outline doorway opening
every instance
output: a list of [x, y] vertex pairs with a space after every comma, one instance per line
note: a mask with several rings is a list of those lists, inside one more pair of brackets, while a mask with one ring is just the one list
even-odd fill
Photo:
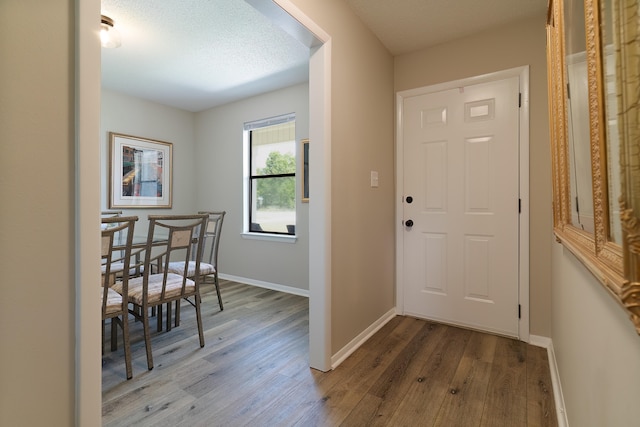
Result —
[[[94, 310], [94, 292], [89, 290], [100, 274], [99, 264], [89, 261], [99, 259], [99, 234], [84, 232], [99, 228], [100, 196], [94, 189], [100, 188], [100, 147], [98, 143], [100, 131], [100, 53], [99, 30], [100, 2], [96, 0], [88, 2], [76, 1], [76, 42], [75, 46], [76, 102], [76, 144], [75, 157], [77, 168], [75, 197], [76, 213], [75, 229], [77, 238], [75, 262], [76, 268], [76, 397], [77, 419], [79, 424], [93, 425], [101, 416], [100, 310]], [[330, 77], [331, 47], [330, 36], [288, 0], [278, 0], [278, 4], [285, 12], [315, 35], [323, 44], [311, 51], [309, 84], [310, 96], [310, 121], [309, 138], [315, 142], [310, 152], [310, 159], [314, 164], [310, 178], [310, 191], [315, 199], [309, 210], [309, 221], [314, 224], [309, 237], [310, 315], [309, 334], [311, 367], [325, 371], [330, 370], [330, 315], [329, 311], [330, 293], [330, 241], [331, 223], [328, 208], [331, 195], [330, 126], [331, 107], [330, 102], [331, 81]]]

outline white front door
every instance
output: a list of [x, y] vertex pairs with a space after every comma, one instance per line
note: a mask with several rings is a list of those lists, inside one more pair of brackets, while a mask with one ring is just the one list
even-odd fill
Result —
[[511, 336], [518, 336], [519, 246], [519, 76], [407, 97], [402, 103], [403, 167], [403, 280], [403, 313]]

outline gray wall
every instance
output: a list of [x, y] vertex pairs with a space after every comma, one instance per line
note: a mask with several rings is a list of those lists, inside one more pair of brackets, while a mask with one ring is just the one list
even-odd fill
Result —
[[[363, 24], [343, 0], [292, 0], [295, 5], [331, 36], [331, 59], [329, 68], [331, 87], [329, 111], [331, 124], [330, 138], [331, 174], [331, 234], [327, 240], [330, 244], [331, 288], [331, 354], [335, 354], [394, 307], [395, 263], [394, 143], [393, 124], [394, 119], [393, 58], [376, 37]], [[379, 172], [379, 188], [370, 188], [370, 174], [372, 170]]]
[[0, 170], [0, 269], [2, 273], [0, 307], [0, 426], [36, 426], [40, 425], [73, 426], [75, 417], [75, 258], [74, 161], [73, 22], [72, 3], [68, 0], [53, 0], [45, 2], [17, 1], [0, 1]]
[[[296, 112], [296, 141], [309, 137], [309, 84], [302, 84], [197, 113], [195, 122], [196, 156], [195, 168], [198, 186], [196, 205], [197, 209], [225, 210], [224, 230], [221, 239], [220, 268], [222, 274], [278, 285], [301, 290], [308, 291], [308, 259], [309, 255], [308, 226], [308, 203], [297, 202], [297, 218], [296, 233], [298, 237], [296, 243], [288, 243], [246, 239], [241, 236], [243, 224], [243, 123], [293, 112]], [[297, 158], [300, 173], [301, 158]], [[298, 187], [296, 194], [301, 194]]]
[[308, 203], [297, 202], [297, 238], [295, 244], [243, 239], [241, 235], [243, 212], [243, 123], [295, 111], [297, 140], [308, 137], [309, 109], [308, 84], [301, 84], [198, 113], [189, 112], [107, 90], [102, 90], [101, 111], [101, 205], [103, 210], [108, 209], [108, 190], [110, 147], [108, 132], [114, 132], [173, 143], [173, 209], [122, 209], [125, 214], [137, 215], [140, 219], [136, 226], [136, 235], [145, 235], [147, 227], [146, 215], [165, 213], [175, 214], [190, 213], [200, 210], [227, 210], [223, 229], [219, 259], [221, 275], [304, 294], [308, 289]]
[[196, 205], [196, 175], [194, 167], [196, 157], [195, 148], [194, 126], [195, 120], [193, 113], [118, 93], [102, 89], [101, 100], [101, 210], [109, 209], [108, 181], [110, 176], [110, 149], [109, 132], [114, 132], [173, 143], [173, 209], [122, 209], [125, 214], [138, 216], [139, 220], [136, 226], [135, 235], [146, 235], [147, 225], [146, 217], [150, 214], [174, 214], [193, 213]]
[[566, 249], [554, 242], [552, 246], [552, 338], [565, 402], [569, 425], [584, 427], [619, 426], [637, 426], [640, 422], [638, 407], [640, 396], [640, 339], [627, 315], [589, 271]]

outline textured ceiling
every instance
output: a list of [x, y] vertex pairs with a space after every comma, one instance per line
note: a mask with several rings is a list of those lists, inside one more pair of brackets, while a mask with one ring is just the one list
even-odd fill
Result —
[[178, 1], [146, 0], [102, 0], [102, 13], [113, 19], [122, 39], [122, 46], [115, 49], [102, 49], [102, 86], [106, 88], [190, 111], [198, 111], [252, 95], [306, 81], [308, 76], [309, 49], [244, 0], [182, 0]]
[[[102, 13], [113, 19], [122, 36], [122, 46], [116, 49], [102, 49], [102, 84], [104, 88], [190, 111], [199, 111], [247, 97], [307, 81], [308, 71], [309, 47], [315, 43], [302, 27], [292, 30], [291, 18], [269, 0], [102, 0]], [[410, 52], [475, 33], [494, 26], [536, 15], [544, 16], [547, 0], [344, 0], [394, 55]]]

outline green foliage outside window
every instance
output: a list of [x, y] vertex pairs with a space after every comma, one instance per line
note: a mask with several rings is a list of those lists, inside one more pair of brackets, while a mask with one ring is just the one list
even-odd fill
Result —
[[[260, 207], [289, 208], [295, 208], [295, 177], [278, 177], [278, 178], [257, 179], [257, 195], [260, 202]], [[276, 151], [272, 151], [267, 158], [265, 168], [258, 169], [258, 175], [273, 175], [295, 173], [296, 164], [294, 155], [288, 154], [284, 154]]]

